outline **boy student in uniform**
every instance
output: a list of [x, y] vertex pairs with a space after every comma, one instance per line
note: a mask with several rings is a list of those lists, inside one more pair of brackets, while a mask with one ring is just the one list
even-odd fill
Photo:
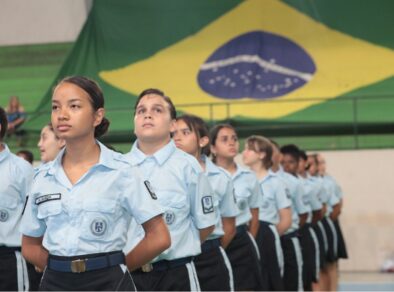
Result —
[[37, 145], [40, 151], [41, 161], [42, 163], [46, 163], [55, 159], [57, 155], [60, 151], [65, 145], [65, 140], [58, 137], [56, 134], [52, 125], [52, 123], [50, 123], [45, 126], [41, 129], [40, 139]]
[[[52, 124], [58, 137], [65, 140], [65, 146], [55, 160], [40, 167], [35, 175], [21, 226], [23, 235], [22, 252], [25, 258], [44, 272], [40, 286], [40, 290], [134, 290], [135, 286], [127, 269], [133, 270], [147, 262], [170, 246], [170, 239], [167, 228], [162, 217], [163, 210], [154, 200], [136, 172], [121, 154], [111, 151], [95, 139], [107, 132], [109, 122], [104, 116], [104, 99], [102, 91], [96, 82], [85, 77], [75, 76], [63, 79], [54, 89], [52, 99]], [[127, 231], [132, 217], [144, 227], [146, 236], [133, 251], [125, 256], [121, 250], [125, 246]]]
[[236, 233], [235, 224], [235, 217], [239, 211], [234, 199], [233, 186], [231, 179], [225, 171], [217, 166], [205, 155], [209, 153], [209, 134], [208, 129], [204, 121], [199, 117], [191, 115], [184, 115], [177, 118], [176, 128], [172, 135], [175, 143], [178, 148], [192, 155], [197, 159], [204, 171], [215, 193], [214, 199], [214, 203], [217, 219], [215, 230], [209, 235], [207, 239], [202, 245], [202, 253], [194, 258], [194, 262], [202, 291], [234, 291], [232, 268], [228, 258], [223, 248], [227, 247]]
[[[300, 159], [300, 150], [295, 144], [289, 144], [281, 147], [280, 150], [282, 154], [282, 159], [281, 163], [285, 172], [286, 173], [292, 175], [288, 178], [296, 179], [296, 183], [300, 185], [301, 189], [299, 193], [298, 199], [293, 200], [295, 208], [298, 212], [297, 212], [300, 217], [300, 227], [298, 231], [299, 235], [299, 240], [302, 247], [303, 269], [302, 268], [303, 284], [303, 290], [312, 291], [312, 282], [313, 282], [316, 269], [315, 262], [316, 264], [314, 245], [314, 240], [309, 229], [310, 224], [307, 223], [308, 217], [312, 210], [309, 194], [303, 181], [298, 176], [298, 171]], [[299, 210], [305, 211], [303, 213]]]
[[291, 225], [291, 202], [286, 193], [282, 182], [277, 175], [271, 171], [273, 147], [270, 141], [264, 137], [260, 136], [249, 136], [245, 142], [245, 148], [242, 154], [243, 161], [257, 176], [263, 196], [263, 200], [260, 206], [259, 211], [260, 228], [257, 237], [257, 241], [261, 257], [260, 261], [263, 279], [263, 291], [284, 291], [283, 275], [284, 271], [284, 264], [283, 253], [280, 240], [280, 236], [285, 233]]
[[343, 201], [343, 196], [342, 191], [340, 187], [333, 177], [327, 174], [326, 169], [326, 163], [324, 158], [321, 154], [317, 154], [318, 167], [319, 173], [325, 183], [330, 190], [332, 195], [339, 199], [339, 203], [332, 207], [331, 213], [328, 215], [334, 224], [334, 229], [337, 237], [337, 241], [336, 250], [337, 257], [334, 263], [329, 265], [330, 282], [330, 286], [329, 290], [333, 291], [337, 290], [338, 280], [338, 259], [341, 258], [347, 259], [347, 253], [346, 246], [339, 222], [339, 217], [341, 213], [342, 209]]
[[37, 290], [39, 281], [36, 277], [34, 267], [23, 259], [21, 252], [22, 236], [18, 229], [19, 229], [27, 193], [33, 177], [33, 168], [28, 162], [10, 152], [9, 148], [2, 142], [7, 130], [7, 117], [4, 109], [0, 107], [0, 291], [18, 291]]
[[[143, 178], [147, 181], [152, 197], [165, 209], [164, 217], [170, 233], [172, 243], [170, 248], [165, 251], [146, 265], [132, 273], [138, 290], [168, 290], [187, 291], [200, 289], [192, 258], [201, 253], [201, 244], [214, 229], [216, 222], [216, 217], [214, 205], [214, 194], [197, 160], [192, 156], [177, 148], [170, 135], [175, 129], [176, 110], [171, 100], [161, 91], [157, 89], [146, 89], [140, 95], [135, 104], [134, 123], [134, 131], [137, 137], [130, 152], [126, 154], [127, 159], [142, 173]], [[129, 241], [138, 241], [139, 237], [135, 238], [129, 236]]]
[[304, 192], [300, 181], [295, 176], [284, 171], [281, 164], [283, 157], [278, 144], [275, 141], [271, 140], [273, 148], [273, 163], [271, 170], [278, 175], [284, 185], [287, 194], [291, 201], [292, 217], [292, 223], [290, 227], [281, 237], [281, 241], [284, 257], [284, 275], [283, 279], [284, 283], [284, 289], [290, 291], [298, 290], [297, 291], [303, 290], [303, 274], [302, 270], [303, 262], [298, 230], [300, 225], [300, 217], [302, 225], [305, 221], [307, 216], [307, 209], [306, 205], [303, 201]]
[[234, 191], [235, 199], [239, 209], [239, 213], [236, 218], [236, 225], [237, 233], [226, 249], [227, 254], [230, 260], [233, 269], [235, 290], [262, 290], [263, 286], [257, 245], [255, 241], [255, 238], [259, 229], [259, 208], [261, 205], [263, 197], [256, 177], [253, 172], [238, 165], [234, 160], [239, 150], [239, 143], [237, 135], [234, 128], [228, 124], [219, 124], [212, 128], [210, 132], [211, 150], [213, 158], [213, 162], [227, 171], [231, 177], [234, 187]]
[[[322, 204], [318, 197], [318, 190], [312, 182], [308, 178], [307, 167], [308, 169], [307, 156], [304, 150], [298, 150], [299, 156], [299, 160], [297, 174], [304, 186], [305, 193], [308, 195], [308, 200], [310, 207], [310, 211], [306, 222], [302, 227], [300, 231], [302, 235], [300, 239], [301, 243], [304, 262], [304, 291], [319, 291], [320, 253], [319, 237], [315, 229], [316, 222], [321, 219], [321, 214]], [[292, 151], [296, 151], [295, 147]], [[321, 250], [324, 254], [324, 249]]]

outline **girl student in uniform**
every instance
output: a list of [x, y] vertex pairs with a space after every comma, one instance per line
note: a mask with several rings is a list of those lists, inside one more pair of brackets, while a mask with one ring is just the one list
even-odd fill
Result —
[[[152, 194], [164, 209], [164, 215], [171, 237], [171, 247], [162, 253], [148, 264], [132, 273], [138, 290], [156, 291], [154, 290], [181, 291], [200, 290], [199, 284], [192, 258], [201, 253], [201, 244], [214, 229], [217, 219], [214, 206], [214, 195], [207, 178], [204, 174], [197, 160], [192, 156], [177, 148], [171, 137], [171, 132], [175, 131], [176, 111], [171, 99], [158, 89], [147, 89], [140, 94], [135, 104], [134, 123], [134, 131], [137, 137], [130, 152], [126, 155], [133, 166], [137, 167], [145, 179], [150, 180], [149, 185]], [[140, 239], [130, 237], [131, 246]]]
[[49, 123], [43, 127], [41, 131], [40, 138], [40, 139], [37, 145], [40, 151], [41, 162], [46, 163], [55, 159], [57, 155], [60, 151], [65, 145], [65, 140], [58, 137], [56, 134], [52, 125], [52, 123]]
[[7, 117], [4, 109], [0, 107], [0, 291], [18, 291], [37, 290], [38, 286], [34, 284], [34, 267], [23, 259], [21, 252], [22, 236], [18, 229], [19, 229], [27, 193], [33, 177], [33, 168], [28, 162], [10, 152], [8, 146], [3, 142], [7, 129]]
[[[22, 251], [26, 259], [45, 272], [40, 285], [40, 290], [134, 290], [135, 286], [127, 269], [132, 270], [144, 264], [170, 246], [170, 240], [168, 231], [161, 215], [162, 211], [138, 176], [136, 171], [120, 154], [108, 149], [96, 139], [106, 132], [110, 122], [104, 117], [104, 99], [102, 91], [96, 82], [85, 77], [76, 76], [64, 78], [54, 89], [52, 99], [52, 124], [58, 137], [65, 140], [65, 147], [58, 155], [55, 160], [42, 166], [35, 175], [21, 228], [23, 234]], [[146, 235], [136, 248], [125, 256], [121, 251], [125, 244], [127, 231], [132, 217], [144, 227]]]
[[257, 242], [260, 250], [261, 258], [260, 264], [262, 269], [264, 290], [271, 290], [280, 291], [284, 290], [283, 278], [284, 270], [284, 262], [283, 253], [280, 240], [280, 236], [285, 233], [291, 225], [292, 221], [291, 202], [285, 191], [284, 185], [277, 174], [273, 173], [270, 169], [272, 162], [273, 146], [269, 140], [261, 136], [251, 136], [245, 140], [245, 148], [243, 152], [243, 162], [252, 170], [256, 173], [263, 195], [263, 200], [260, 206], [259, 211], [260, 228], [257, 237]]
[[233, 183], [234, 189], [235, 200], [239, 209], [239, 213], [236, 218], [236, 234], [226, 249], [227, 254], [230, 260], [233, 269], [235, 290], [261, 290], [263, 289], [258, 250], [256, 245], [255, 238], [259, 229], [259, 210], [263, 197], [255, 174], [251, 171], [238, 165], [234, 160], [239, 150], [239, 143], [237, 135], [234, 128], [228, 124], [219, 124], [212, 128], [210, 132], [211, 150], [213, 158], [213, 162], [217, 165], [225, 169], [230, 175]]
[[214, 205], [216, 210], [217, 222], [214, 230], [202, 245], [202, 253], [194, 258], [194, 262], [202, 291], [234, 291], [233, 275], [230, 263], [224, 249], [228, 246], [235, 234], [235, 217], [238, 213], [238, 208], [235, 202], [233, 192], [233, 185], [231, 179], [225, 171], [217, 166], [205, 155], [209, 153], [209, 131], [204, 121], [199, 117], [191, 115], [184, 115], [177, 118], [176, 128], [173, 134], [173, 138], [177, 147], [182, 150], [194, 156], [199, 162], [215, 193], [214, 200]]
[[319, 237], [314, 228], [318, 220], [321, 220], [321, 214], [322, 204], [318, 197], [318, 190], [315, 186], [308, 178], [307, 168], [308, 168], [307, 160], [308, 158], [304, 150], [299, 150], [298, 178], [300, 179], [304, 186], [305, 193], [307, 194], [310, 207], [310, 211], [307, 218], [306, 222], [302, 227], [300, 231], [301, 235], [300, 239], [301, 243], [304, 262], [304, 291], [316, 291], [320, 290], [319, 286], [320, 262], [320, 252]]

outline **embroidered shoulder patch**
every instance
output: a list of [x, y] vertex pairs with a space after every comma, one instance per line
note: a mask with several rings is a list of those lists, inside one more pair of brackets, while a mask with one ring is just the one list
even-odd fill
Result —
[[202, 197], [202, 203], [203, 213], [206, 214], [214, 212], [214, 209], [212, 196], [206, 196]]

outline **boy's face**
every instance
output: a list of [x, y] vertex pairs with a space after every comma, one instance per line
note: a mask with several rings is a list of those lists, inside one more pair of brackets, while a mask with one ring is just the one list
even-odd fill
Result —
[[281, 163], [284, 170], [285, 171], [294, 175], [298, 174], [297, 173], [298, 167], [298, 161], [291, 155], [287, 154], [283, 154]]
[[175, 120], [171, 119], [171, 117], [168, 103], [159, 95], [155, 94], [149, 94], [142, 97], [137, 105], [135, 114], [134, 119], [134, 131], [138, 139], [145, 142], [166, 140], [170, 137], [170, 133], [175, 130]]

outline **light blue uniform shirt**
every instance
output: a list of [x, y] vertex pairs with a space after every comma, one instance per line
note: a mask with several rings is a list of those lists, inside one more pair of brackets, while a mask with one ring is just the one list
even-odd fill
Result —
[[7, 145], [3, 144], [5, 148], [0, 153], [0, 246], [17, 247], [21, 247], [21, 233], [19, 232], [19, 228], [26, 199], [33, 176], [33, 169], [31, 165], [21, 158], [11, 153]]
[[43, 237], [43, 245], [51, 254], [61, 256], [73, 256], [122, 250], [125, 244], [128, 229], [131, 217], [141, 224], [164, 212], [152, 197], [134, 168], [124, 159], [123, 155], [115, 152], [98, 143], [101, 148], [99, 162], [95, 165], [72, 186], [61, 165], [64, 149], [59, 153], [55, 160], [44, 165], [36, 173], [21, 226], [21, 232], [27, 236], [36, 237]]
[[263, 195], [263, 199], [259, 211], [259, 220], [271, 223], [275, 225], [280, 222], [279, 214], [279, 210], [286, 208], [291, 207], [291, 202], [290, 195], [286, 193], [285, 187], [282, 181], [278, 176], [278, 175], [269, 170], [268, 174], [260, 180], [260, 186], [262, 190]]
[[282, 167], [280, 167], [277, 173], [278, 175], [284, 182], [286, 191], [289, 193], [291, 199], [292, 219], [292, 223], [289, 229], [284, 233], [286, 234], [294, 231], [299, 229], [299, 215], [308, 213], [311, 210], [308, 204], [308, 199], [307, 195], [304, 190], [302, 182], [296, 177], [284, 171]]
[[307, 221], [305, 222], [310, 223], [312, 222], [312, 211], [317, 211], [321, 209], [322, 209], [322, 203], [319, 198], [319, 189], [317, 188], [315, 183], [307, 177], [306, 178], [299, 176], [299, 178], [303, 184], [304, 186], [304, 190], [308, 197], [308, 200], [310, 208], [311, 209], [308, 215]]
[[[317, 191], [317, 196], [320, 202], [327, 207], [329, 200], [329, 192], [325, 186], [323, 182], [323, 181], [322, 177], [318, 176], [314, 176], [308, 175], [308, 180], [313, 184]], [[328, 213], [324, 214], [325, 215]]]
[[[217, 223], [217, 219], [214, 209], [214, 194], [209, 183], [198, 162], [194, 157], [177, 148], [172, 140], [162, 148], [152, 155], [148, 156], [143, 153], [138, 147], [138, 139], [134, 144], [130, 152], [125, 155], [132, 165], [138, 168], [144, 179], [149, 179], [151, 185], [152, 191], [157, 195], [158, 201], [165, 210], [164, 217], [170, 233], [171, 239], [171, 247], [155, 258], [152, 262], [163, 260], [171, 260], [201, 254], [201, 244], [199, 234], [199, 229], [203, 229], [208, 227], [213, 226]], [[128, 238], [128, 242], [126, 248], [130, 249], [137, 245], [140, 240], [144, 236], [144, 232], [140, 226], [132, 226], [133, 229], [139, 230], [139, 234], [138, 238]]]
[[217, 218], [217, 222], [214, 231], [206, 238], [209, 240], [219, 238], [224, 235], [223, 227], [221, 217], [235, 217], [239, 214], [239, 210], [237, 206], [236, 201], [234, 194], [234, 188], [231, 179], [225, 170], [217, 166], [209, 159], [205, 156], [202, 157], [205, 163], [205, 174], [208, 178], [210, 184], [215, 194], [214, 199], [214, 204]]
[[235, 173], [230, 175], [233, 183], [235, 196], [237, 205], [239, 209], [239, 213], [236, 218], [236, 226], [247, 224], [251, 220], [252, 216], [250, 209], [255, 208], [259, 208], [262, 203], [263, 196], [256, 176], [251, 170], [244, 168], [237, 164], [237, 169]]
[[326, 213], [327, 217], [332, 212], [333, 208], [333, 206], [337, 205], [340, 201], [340, 196], [338, 192], [338, 187], [335, 181], [331, 178], [327, 176], [322, 176], [321, 178], [324, 186], [328, 194], [327, 211]]

